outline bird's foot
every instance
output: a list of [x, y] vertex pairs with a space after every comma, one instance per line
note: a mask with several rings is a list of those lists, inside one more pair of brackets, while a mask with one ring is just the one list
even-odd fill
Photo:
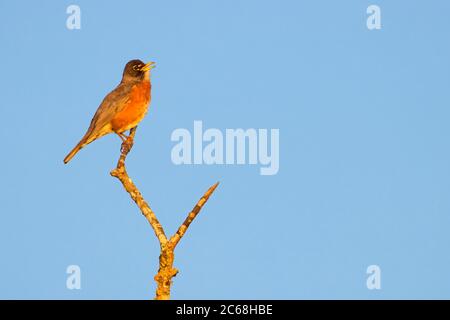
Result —
[[123, 142], [121, 146], [121, 152], [125, 154], [128, 154], [133, 146], [134, 142], [132, 137], [128, 136]]

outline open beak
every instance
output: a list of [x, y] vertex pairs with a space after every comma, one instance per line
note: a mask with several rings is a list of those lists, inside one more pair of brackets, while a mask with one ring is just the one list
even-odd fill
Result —
[[148, 63], [141, 68], [141, 70], [146, 72], [154, 68], [155, 68], [156, 64], [155, 62], [150, 62]]

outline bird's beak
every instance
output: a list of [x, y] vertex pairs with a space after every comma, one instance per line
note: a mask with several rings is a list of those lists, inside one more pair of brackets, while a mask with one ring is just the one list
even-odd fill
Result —
[[141, 68], [141, 70], [146, 72], [152, 69], [156, 66], [156, 63], [154, 62], [150, 62], [148, 63]]

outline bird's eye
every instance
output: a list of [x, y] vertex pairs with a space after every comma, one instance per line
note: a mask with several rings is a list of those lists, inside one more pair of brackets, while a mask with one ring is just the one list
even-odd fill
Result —
[[132, 69], [137, 71], [139, 67], [136, 65], [135, 65], [132, 67], [134, 68]]

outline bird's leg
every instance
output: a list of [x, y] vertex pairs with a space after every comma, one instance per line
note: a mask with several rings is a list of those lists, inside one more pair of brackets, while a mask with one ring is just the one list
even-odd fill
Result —
[[123, 142], [125, 142], [126, 141], [128, 137], [124, 134], [123, 133], [115, 132], [119, 137], [122, 141]]
[[126, 142], [129, 147], [130, 150], [133, 147], [134, 143], [134, 138], [137, 127], [138, 126], [131, 128], [129, 132], [129, 134], [127, 138]]
[[129, 146], [128, 139], [129, 137], [124, 134], [119, 132], [115, 132], [119, 137], [122, 141], [121, 148], [121, 153], [128, 153], [131, 148]]
[[134, 141], [134, 133], [137, 127], [133, 127], [135, 128], [130, 129], [129, 134], [128, 136], [122, 133], [117, 133], [122, 140], [121, 152], [124, 153], [128, 153], [131, 149], [133, 147]]

